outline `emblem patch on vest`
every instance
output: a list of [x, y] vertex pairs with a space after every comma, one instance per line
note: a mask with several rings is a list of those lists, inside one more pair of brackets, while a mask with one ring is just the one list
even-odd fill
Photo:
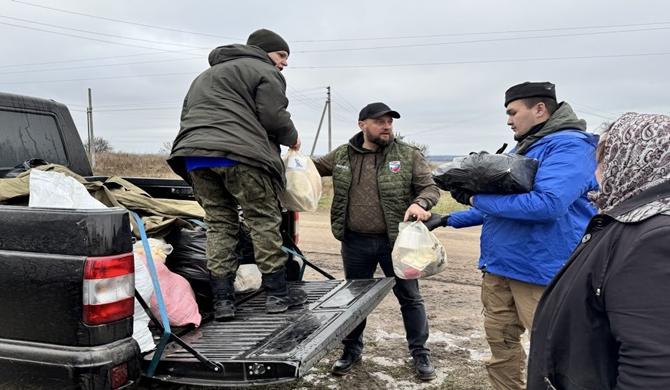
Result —
[[389, 168], [392, 173], [396, 173], [400, 172], [401, 168], [401, 162], [399, 161], [391, 161], [387, 164], [389, 164]]

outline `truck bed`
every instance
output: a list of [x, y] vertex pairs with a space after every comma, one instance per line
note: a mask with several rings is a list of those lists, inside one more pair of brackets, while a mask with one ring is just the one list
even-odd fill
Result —
[[[302, 287], [308, 294], [308, 304], [280, 314], [266, 314], [264, 310], [265, 295], [262, 291], [256, 292], [239, 303], [235, 319], [227, 322], [210, 321], [183, 335], [182, 339], [205, 356], [223, 366], [222, 372], [215, 372], [207, 367], [176, 343], [168, 344], [155, 373], [154, 378], [162, 381], [205, 386], [227, 386], [278, 383], [295, 380], [303, 375], [331, 349], [335, 347], [377, 306], [394, 285], [393, 278], [377, 279], [340, 281], [336, 280], [293, 282], [292, 285]], [[144, 357], [143, 365], [148, 366], [154, 356], [150, 353]]]

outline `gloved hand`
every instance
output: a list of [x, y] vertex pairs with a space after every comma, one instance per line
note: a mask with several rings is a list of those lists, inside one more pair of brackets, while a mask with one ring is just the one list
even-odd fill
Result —
[[455, 188], [450, 191], [451, 197], [459, 203], [470, 206], [470, 197], [474, 195], [472, 192], [466, 190]]
[[424, 225], [431, 231], [437, 228], [438, 227], [442, 227], [447, 226], [449, 215], [447, 215], [443, 216], [439, 214], [433, 213], [429, 219], [425, 221], [424, 220]]

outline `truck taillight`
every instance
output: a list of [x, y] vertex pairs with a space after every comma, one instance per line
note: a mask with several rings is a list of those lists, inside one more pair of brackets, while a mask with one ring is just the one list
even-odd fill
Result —
[[133, 315], [134, 311], [134, 257], [132, 253], [128, 253], [114, 256], [100, 257], [90, 257], [86, 259], [84, 269], [83, 294], [83, 321], [91, 326], [113, 322]]
[[294, 214], [294, 229], [293, 240], [296, 245], [299, 243], [299, 212], [293, 212]]

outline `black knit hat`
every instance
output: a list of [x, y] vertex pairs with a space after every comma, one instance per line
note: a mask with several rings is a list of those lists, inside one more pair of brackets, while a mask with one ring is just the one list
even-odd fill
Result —
[[538, 97], [547, 97], [556, 100], [555, 85], [549, 82], [523, 82], [525, 83], [518, 84], [511, 87], [505, 92], [505, 107], [511, 102], [520, 99]]
[[262, 49], [266, 52], [285, 51], [290, 54], [289, 46], [285, 40], [281, 36], [274, 32], [267, 29], [259, 29], [250, 34], [246, 44], [256, 46]]

